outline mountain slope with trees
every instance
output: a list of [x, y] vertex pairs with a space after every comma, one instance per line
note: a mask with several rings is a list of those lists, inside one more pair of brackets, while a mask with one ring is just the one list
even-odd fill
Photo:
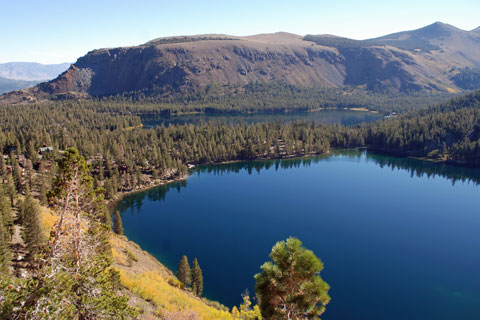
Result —
[[[228, 317], [232, 314], [217, 304], [199, 299], [203, 291], [203, 273], [195, 259], [191, 273], [193, 294], [180, 290], [185, 285], [170, 274], [166, 276], [150, 268], [137, 275], [138, 261], [145, 258], [138, 250], [124, 244], [112, 244], [109, 226], [112, 222], [103, 205], [103, 197], [112, 200], [123, 193], [185, 177], [188, 165], [240, 160], [310, 156], [329, 152], [333, 148], [362, 148], [405, 156], [416, 156], [463, 165], [480, 166], [480, 90], [441, 104], [372, 123], [353, 127], [320, 125], [306, 122], [283, 123], [184, 125], [144, 129], [138, 116], [131, 111], [136, 108], [143, 109], [144, 105], [126, 104], [97, 100], [60, 101], [16, 107], [0, 106], [0, 232], [1, 316], [18, 315], [32, 319], [47, 317], [54, 311], [62, 318], [84, 319], [100, 314], [105, 318], [116, 318], [120, 315], [135, 315], [137, 311], [127, 304], [131, 296], [124, 296], [124, 288], [156, 305], [144, 304], [145, 308], [157, 308], [170, 295], [169, 306], [172, 316], [178, 316], [179, 306], [187, 306], [206, 319]], [[47, 246], [38, 231], [42, 216], [30, 197], [34, 195], [42, 204], [49, 204], [57, 214]], [[312, 301], [305, 299], [302, 303], [305, 307], [301, 312], [319, 314], [324, 308], [312, 309]], [[318, 300], [325, 305], [329, 300], [324, 291], [318, 293]], [[111, 254], [111, 246], [124, 248]], [[274, 305], [276, 298], [269, 296], [267, 284], [267, 297]], [[34, 281], [26, 281], [22, 276], [30, 275]], [[152, 196], [159, 198], [165, 195], [159, 191]], [[268, 263], [264, 270], [277, 270]], [[295, 312], [296, 305], [289, 304], [288, 308]], [[284, 307], [277, 305], [275, 315]], [[317, 262], [313, 271], [322, 269]], [[116, 230], [121, 233], [120, 218]], [[10, 246], [11, 239], [16, 239], [15, 246]], [[259, 306], [264, 312], [270, 306]], [[281, 288], [271, 288], [282, 294]]]

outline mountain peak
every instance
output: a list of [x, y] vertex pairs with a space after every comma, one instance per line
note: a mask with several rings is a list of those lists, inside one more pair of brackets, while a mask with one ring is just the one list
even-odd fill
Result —
[[425, 36], [430, 37], [436, 37], [450, 34], [452, 32], [463, 31], [461, 30], [456, 27], [449, 24], [443, 23], [438, 21], [415, 31], [422, 34]]
[[473, 32], [480, 33], [480, 26], [475, 29], [471, 30], [471, 32]]

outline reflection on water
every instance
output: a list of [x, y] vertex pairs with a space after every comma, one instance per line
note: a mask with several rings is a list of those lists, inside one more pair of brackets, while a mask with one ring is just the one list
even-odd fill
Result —
[[147, 115], [141, 116], [142, 123], [145, 128], [151, 128], [161, 125], [165, 126], [174, 125], [192, 124], [197, 125], [205, 123], [228, 124], [248, 123], [247, 124], [267, 122], [280, 122], [284, 123], [296, 121], [303, 121], [314, 122], [320, 124], [340, 124], [348, 126], [364, 123], [372, 122], [382, 118], [382, 115], [362, 111], [340, 110], [320, 110], [322, 111], [306, 112], [260, 113], [244, 114], [189, 114], [176, 116], [162, 115]]
[[164, 201], [166, 196], [169, 191], [176, 189], [179, 193], [182, 188], [185, 188], [187, 185], [187, 180], [180, 180], [182, 181], [173, 182], [165, 185], [152, 188], [141, 192], [130, 194], [124, 198], [116, 204], [116, 210], [123, 212], [129, 209], [132, 213], [135, 212], [139, 212], [145, 200], [154, 201]]
[[[260, 174], [262, 170], [267, 170], [271, 168], [277, 169], [286, 169], [303, 167], [307, 167], [325, 161], [329, 161], [330, 156], [345, 156], [353, 159], [357, 158], [366, 157], [367, 161], [372, 162], [381, 168], [387, 167], [393, 170], [405, 171], [409, 172], [411, 177], [424, 177], [431, 178], [440, 177], [445, 178], [451, 181], [452, 185], [459, 182], [466, 183], [480, 184], [480, 170], [473, 168], [448, 165], [434, 162], [415, 159], [389, 156], [351, 149], [353, 150], [349, 150], [333, 151], [331, 154], [305, 158], [284, 159], [251, 161], [244, 161], [220, 164], [198, 166], [189, 173], [192, 175], [200, 175], [204, 173], [219, 175], [231, 173], [238, 173], [244, 170], [249, 174], [256, 173]], [[155, 201], [164, 201], [168, 192], [175, 189], [179, 192], [187, 186], [187, 180], [182, 180], [130, 195], [126, 197], [118, 204], [117, 209], [123, 212], [127, 210], [139, 212], [142, 206], [144, 200]]]
[[480, 220], [478, 213], [478, 198], [480, 179], [480, 169], [457, 167], [406, 158], [398, 158], [355, 150], [344, 150], [313, 158], [243, 162], [200, 166], [191, 170], [189, 179], [127, 196], [119, 205], [126, 236], [174, 271], [182, 255], [198, 258], [204, 272], [205, 296], [231, 307], [241, 302], [240, 294], [247, 288], [252, 291], [254, 286], [253, 276], [265, 261], [274, 243], [289, 236], [297, 236], [326, 264], [322, 276], [331, 286], [331, 301], [323, 318], [333, 320], [355, 319], [360, 320], [382, 319], [397, 320], [412, 319], [461, 320], [480, 320], [480, 278], [478, 274], [480, 259], [478, 252]]

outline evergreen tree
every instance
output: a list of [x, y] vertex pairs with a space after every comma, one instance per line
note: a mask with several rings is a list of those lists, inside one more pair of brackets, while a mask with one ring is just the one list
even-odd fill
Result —
[[18, 193], [22, 192], [23, 191], [22, 174], [22, 170], [17, 161], [14, 161], [13, 168], [13, 176], [16, 189]]
[[12, 215], [11, 204], [8, 198], [9, 198], [7, 194], [4, 186], [0, 185], [0, 218], [4, 229], [5, 237], [6, 241], [9, 242], [13, 233], [14, 220]]
[[26, 186], [24, 188], [28, 187], [31, 191], [33, 184], [33, 173], [34, 175], [33, 169], [33, 165], [31, 160], [29, 159], [27, 159], [25, 163], [25, 184]]
[[5, 187], [5, 192], [10, 200], [10, 206], [14, 207], [16, 196], [17, 198], [17, 194], [13, 178], [11, 174], [7, 174], [7, 177]]
[[312, 251], [304, 248], [301, 241], [295, 238], [291, 237], [284, 241], [277, 242], [270, 253], [271, 262], [267, 262], [261, 266], [262, 272], [255, 275], [256, 286], [255, 287], [256, 294], [260, 302], [260, 309], [263, 317], [267, 319], [310, 319], [317, 318], [325, 311], [325, 307], [330, 300], [328, 293], [329, 285], [320, 278], [319, 274], [323, 267], [323, 263], [315, 255]]
[[[11, 253], [9, 245], [10, 236], [5, 223], [3, 214], [0, 214], [0, 277], [8, 273], [9, 271], [10, 261], [11, 257]], [[3, 201], [2, 194], [0, 194], [0, 206]]]
[[22, 204], [23, 209], [22, 210], [23, 236], [26, 247], [28, 251], [27, 258], [28, 261], [32, 262], [35, 254], [39, 252], [44, 241], [42, 230], [40, 225], [39, 216], [39, 210], [38, 206], [34, 201], [32, 196], [29, 192]]
[[202, 271], [198, 263], [198, 262], [197, 258], [195, 258], [193, 263], [192, 272], [192, 288], [193, 292], [196, 296], [201, 297], [203, 292], [203, 276]]
[[45, 205], [47, 205], [47, 198], [46, 194], [47, 192], [46, 183], [44, 183], [43, 178], [39, 189], [39, 198], [40, 204]]
[[37, 160], [38, 156], [37, 152], [35, 149], [34, 142], [33, 140], [29, 140], [28, 145], [27, 143], [26, 157], [33, 162], [34, 162]]
[[93, 180], [89, 173], [89, 167], [76, 149], [66, 149], [63, 159], [59, 163], [59, 172], [54, 183], [54, 188], [49, 194], [53, 208], [59, 217], [52, 231], [48, 251], [42, 260], [44, 262], [31, 278], [19, 279], [15, 286], [0, 286], [0, 295], [6, 298], [2, 302], [0, 318], [15, 319], [131, 319], [138, 313], [128, 305], [128, 298], [120, 294], [119, 274], [112, 267], [111, 248], [109, 244], [109, 228], [101, 222], [104, 205], [103, 196], [100, 191], [92, 188]]
[[192, 272], [186, 255], [184, 255], [179, 262], [177, 270], [177, 278], [186, 286], [190, 286], [192, 283]]
[[118, 210], [115, 212], [114, 223], [114, 232], [119, 235], [123, 235], [124, 231], [122, 223], [122, 220]]
[[5, 161], [3, 154], [0, 153], [0, 182], [3, 183], [4, 176], [7, 174], [7, 169]]
[[102, 221], [104, 224], [110, 228], [112, 227], [112, 215], [110, 211], [106, 208], [105, 208]]

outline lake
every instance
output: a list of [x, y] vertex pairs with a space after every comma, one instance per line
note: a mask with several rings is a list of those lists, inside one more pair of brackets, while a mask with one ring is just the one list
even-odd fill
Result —
[[310, 112], [298, 112], [300, 111], [288, 112], [256, 113], [224, 114], [210, 114], [206, 113], [177, 115], [145, 115], [141, 116], [142, 125], [146, 128], [150, 128], [162, 125], [166, 126], [173, 125], [192, 124], [197, 125], [209, 122], [214, 123], [236, 124], [241, 123], [249, 123], [247, 124], [266, 122], [280, 122], [284, 123], [296, 121], [303, 121], [314, 122], [320, 124], [340, 124], [348, 126], [367, 122], [372, 122], [383, 118], [383, 115], [377, 114], [370, 112], [339, 109], [333, 110], [322, 110]]
[[402, 320], [451, 319], [480, 320], [480, 186], [480, 170], [450, 166], [406, 158], [398, 158], [351, 150], [334, 152], [330, 155], [306, 159], [256, 161], [198, 167], [193, 170], [187, 181], [175, 183], [125, 197], [118, 207], [121, 212], [126, 235], [174, 271], [183, 253], [192, 261], [196, 256], [203, 270], [205, 295], [228, 306], [240, 304], [242, 292], [246, 289], [253, 291], [255, 274], [266, 260], [275, 242], [291, 236], [297, 237], [324, 262], [325, 268], [321, 275], [331, 286], [330, 295], [332, 299], [322, 320], [370, 320], [375, 319]]

